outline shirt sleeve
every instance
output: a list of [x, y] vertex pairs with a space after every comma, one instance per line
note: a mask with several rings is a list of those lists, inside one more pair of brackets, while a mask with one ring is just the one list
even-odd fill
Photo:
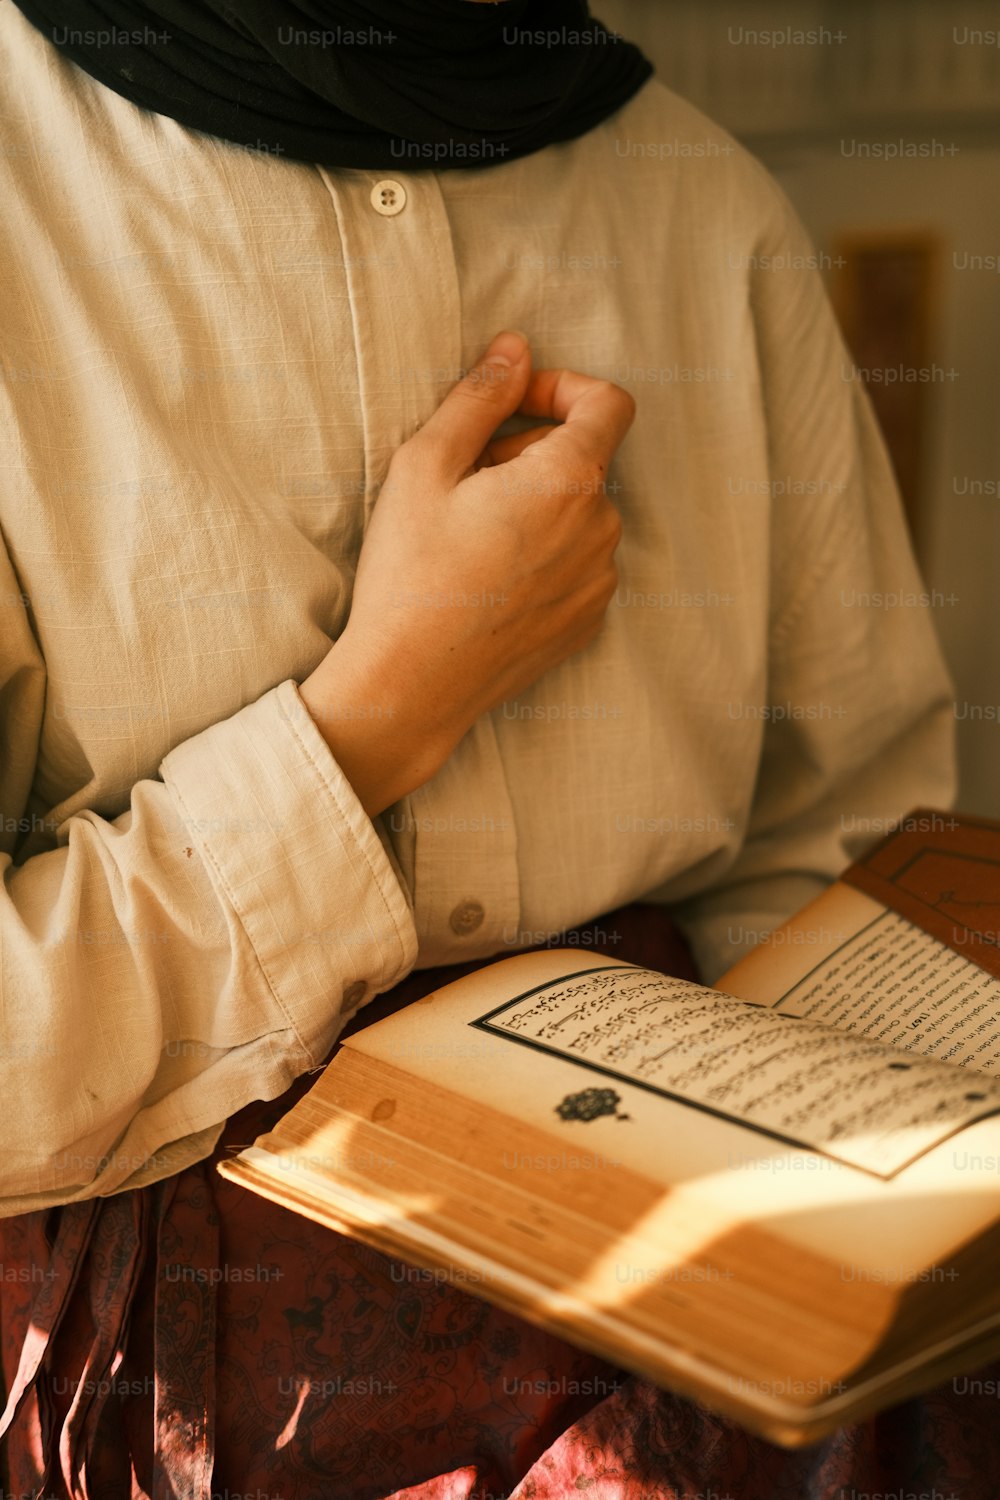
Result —
[[229, 1116], [252, 1100], [278, 1097], [300, 1073], [320, 1064], [356, 1005], [395, 984], [416, 962], [416, 938], [409, 901], [397, 867], [321, 737], [291, 679], [170, 751], [155, 778], [134, 785], [128, 810], [111, 821], [85, 810], [56, 829], [57, 847], [14, 864], [11, 853], [27, 815], [45, 688], [45, 670], [6, 553], [0, 547], [0, 588], [5, 591], [0, 647], [0, 807], [4, 808], [0, 926], [0, 1057], [5, 1127], [0, 1155], [0, 1214], [7, 1215], [119, 1191], [167, 1177], [209, 1153]]
[[[682, 903], [675, 911], [706, 983], [712, 982], [761, 938], [824, 889], [850, 861], [916, 805], [950, 808], [955, 794], [954, 694], [932, 624], [933, 608], [947, 603], [927, 589], [919, 576], [892, 469], [868, 397], [844, 345], [819, 275], [816, 251], [780, 188], [757, 167], [757, 240], [748, 256], [748, 317], [752, 320], [760, 419], [766, 433], [771, 504], [767, 698], [763, 708], [758, 773], [750, 815], [735, 860], [710, 891]], [[727, 734], [727, 707], [720, 704], [719, 735]]]

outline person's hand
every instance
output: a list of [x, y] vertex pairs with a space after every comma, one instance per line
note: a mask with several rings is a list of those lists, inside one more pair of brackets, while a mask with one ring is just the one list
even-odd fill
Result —
[[[596, 637], [618, 582], [613, 556], [622, 532], [619, 515], [606, 496], [604, 481], [610, 460], [634, 419], [634, 401], [624, 389], [569, 370], [532, 371], [524, 336], [507, 332], [496, 338], [481, 363], [456, 385], [427, 423], [394, 455], [361, 550], [348, 625], [319, 667], [301, 684], [301, 696], [370, 816], [432, 777], [479, 716], [518, 693]], [[502, 422], [516, 412], [558, 423], [502, 439], [492, 437]]]

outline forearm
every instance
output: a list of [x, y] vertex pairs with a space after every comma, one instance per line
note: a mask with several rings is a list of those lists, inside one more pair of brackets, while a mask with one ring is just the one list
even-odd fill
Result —
[[63, 827], [64, 845], [7, 869], [0, 904], [0, 989], [4, 1018], [6, 1133], [0, 1172], [0, 1214], [109, 1193], [165, 1176], [206, 1154], [222, 1121], [253, 1099], [275, 1097], [323, 1058], [356, 1005], [406, 976], [417, 954], [409, 903], [379, 838], [312, 726], [292, 682], [286, 682], [243, 710], [175, 747], [161, 764], [162, 781], [142, 780], [132, 789], [130, 809], [112, 823], [86, 811]]

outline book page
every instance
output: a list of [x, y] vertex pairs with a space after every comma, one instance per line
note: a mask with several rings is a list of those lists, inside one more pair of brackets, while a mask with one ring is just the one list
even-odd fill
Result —
[[[902, 1050], [934, 1056], [953, 1065], [994, 1073], [1000, 1070], [1000, 1028], [989, 1025], [1000, 1000], [1000, 822], [917, 808], [843, 873], [839, 880], [774, 931], [759, 933], [730, 928], [730, 942], [750, 941], [751, 951], [718, 980], [715, 988], [745, 999], [821, 1019], [834, 1026], [887, 1040]], [[849, 1005], [845, 991], [848, 971], [860, 1004]], [[809, 979], [808, 1001], [795, 991]], [[879, 970], [868, 977], [868, 964]], [[882, 924], [865, 933], [878, 918]]]
[[[557, 1051], [516, 1040], [516, 1034], [476, 1023], [547, 986], [567, 986], [595, 967], [595, 955], [552, 949], [508, 958], [464, 976], [347, 1038], [344, 1045], [427, 1083], [429, 1111], [437, 1086], [469, 1100], [471, 1121], [481, 1105], [550, 1135], [552, 1155], [524, 1165], [502, 1137], [486, 1139], [473, 1127], [455, 1149], [470, 1163], [491, 1152], [495, 1170], [519, 1172], [543, 1193], [549, 1172], [576, 1172], [584, 1182], [622, 1165], [663, 1185], [662, 1215], [676, 1237], [682, 1219], [692, 1258], [729, 1227], [751, 1221], [822, 1256], [841, 1261], [855, 1274], [902, 1282], [984, 1229], [996, 1218], [1000, 1159], [1000, 1114], [991, 1113], [888, 1176], [785, 1139], [716, 1106], [626, 1079], [611, 1066], [597, 1070], [573, 1048]], [[566, 1109], [587, 1088], [611, 1091], [614, 1113]], [[733, 999], [694, 985], [692, 993], [728, 1015]], [[770, 957], [794, 959], [795, 979], [813, 965], [789, 945]], [[955, 1078], [972, 1093], [972, 1075], [929, 1061], [926, 1067]], [[858, 892], [840, 892], [862, 904], [867, 921], [880, 907]], [[608, 958], [601, 967], [633, 972], [633, 966]], [[738, 1011], [767, 1018], [768, 1010], [740, 1004]], [[759, 999], [769, 1007], [781, 991], [772, 986]], [[835, 1047], [860, 1040], [827, 1032]], [[392, 1107], [393, 1089], [387, 1085], [383, 1119]], [[659, 1219], [646, 1226], [653, 1239], [661, 1232]], [[811, 1027], [809, 1020], [787, 1020], [787, 1026]]]
[[777, 1001], [775, 1009], [884, 1043], [902, 1051], [912, 1052], [975, 1071], [1000, 1076], [1000, 981], [893, 911], [884, 910], [824, 959]]
[[[887, 1178], [976, 1119], [1000, 1112], [1000, 1081], [944, 1068], [929, 1060], [902, 1061], [894, 1049], [869, 1037], [844, 1035], [810, 1019], [754, 1006], [650, 970], [612, 965], [573, 975], [522, 993], [470, 1023], [516, 1043], [571, 1059], [609, 1080], [618, 1078]], [[567, 1110], [599, 1107], [599, 1086], [564, 1100]]]

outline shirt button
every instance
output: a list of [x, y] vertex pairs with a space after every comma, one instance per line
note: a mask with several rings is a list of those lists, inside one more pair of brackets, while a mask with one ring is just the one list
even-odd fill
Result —
[[403, 210], [407, 197], [406, 190], [401, 182], [386, 178], [376, 183], [370, 192], [370, 201], [378, 213], [384, 216], [395, 216]]
[[456, 934], [466, 934], [475, 931], [483, 922], [485, 914], [484, 908], [478, 901], [466, 900], [458, 904], [450, 914], [450, 926]]
[[359, 980], [343, 987], [342, 1004], [345, 1009], [356, 1006], [364, 998], [367, 987], [364, 981]]

